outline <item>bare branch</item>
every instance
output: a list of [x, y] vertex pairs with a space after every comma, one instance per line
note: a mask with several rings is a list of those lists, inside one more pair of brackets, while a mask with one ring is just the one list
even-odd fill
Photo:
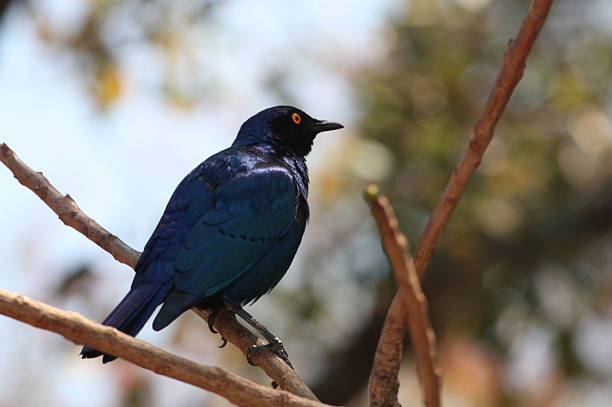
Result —
[[[480, 164], [484, 153], [493, 136], [496, 124], [503, 112], [516, 86], [522, 77], [527, 57], [548, 15], [553, 0], [533, 0], [515, 40], [510, 42], [509, 47], [504, 56], [504, 62], [483, 112], [476, 124], [464, 150], [463, 154], [450, 179], [438, 205], [433, 213], [414, 253], [414, 264], [418, 277], [422, 279], [441, 235], [460, 199], [471, 177]], [[385, 390], [386, 395], [377, 395], [382, 401], [387, 400], [385, 406], [394, 406], [397, 401], [397, 396], [399, 363], [388, 366], [386, 372], [382, 366], [385, 360], [389, 360], [393, 357], [401, 358], [401, 342], [408, 326], [405, 319], [394, 314], [402, 312], [406, 316], [403, 297], [397, 292], [389, 309], [379, 342], [373, 371], [385, 371], [385, 374], [379, 377], [377, 387]], [[393, 350], [391, 354], [379, 353], [381, 349]], [[398, 331], [402, 329], [404, 333], [399, 336]]]
[[397, 398], [399, 387], [399, 382], [398, 375], [401, 363], [403, 342], [408, 326], [404, 301], [393, 301], [388, 309], [378, 342], [368, 383], [368, 389], [370, 406], [375, 407], [401, 407]]
[[[134, 268], [140, 254], [105, 229], [83, 212], [69, 195], [64, 196], [39, 172], [35, 172], [19, 159], [16, 154], [4, 143], [0, 145], [0, 159], [12, 172], [17, 180], [41, 198], [59, 217], [66, 225], [74, 228], [114, 257], [118, 261]], [[314, 394], [297, 374], [278, 356], [273, 351], [259, 352], [253, 359], [282, 389], [313, 400], [318, 400]], [[226, 317], [216, 319], [215, 327], [223, 337], [241, 350], [245, 355], [249, 346], [256, 344], [258, 338], [233, 318]], [[208, 315], [205, 311], [193, 308], [195, 312], [206, 320]]]
[[285, 391], [272, 389], [252, 382], [221, 368], [202, 365], [170, 353], [121, 332], [114, 328], [101, 325], [87, 319], [76, 313], [64, 311], [29, 298], [0, 289], [0, 313], [34, 326], [61, 334], [67, 339], [78, 344], [86, 344], [102, 351], [122, 358], [151, 371], [221, 395], [236, 405], [248, 407], [263, 406], [279, 406], [323, 407], [328, 405], [301, 397]]
[[397, 378], [401, 356], [402, 329], [406, 323], [405, 315], [409, 316], [407, 322], [416, 357], [425, 397], [425, 406], [430, 407], [440, 407], [441, 376], [436, 363], [436, 351], [435, 336], [429, 322], [427, 301], [421, 289], [419, 280], [412, 259], [409, 255], [409, 247], [407, 239], [402, 233], [392, 208], [387, 198], [378, 194], [378, 187], [369, 184], [365, 193], [365, 198], [378, 225], [381, 236], [383, 248], [389, 260], [399, 287], [399, 295], [403, 300], [403, 307], [397, 305], [390, 307], [383, 330], [394, 342], [379, 341], [377, 352], [369, 383], [370, 399], [371, 406], [399, 406], [397, 399], [397, 392], [399, 385]]
[[35, 172], [19, 159], [16, 154], [3, 142], [0, 146], [0, 160], [9, 168], [20, 183], [30, 189], [56, 213], [64, 224], [75, 229], [109, 253], [118, 261], [134, 268], [140, 253], [127, 245], [117, 237], [106, 230], [93, 220], [84, 214], [69, 195], [63, 195], [55, 188], [49, 182], [41, 172]]
[[418, 275], [422, 279], [440, 237], [460, 199], [470, 179], [480, 164], [483, 155], [493, 136], [496, 124], [503, 112], [516, 86], [522, 77], [528, 55], [546, 19], [553, 0], [533, 0], [515, 40], [510, 42], [509, 47], [504, 56], [504, 62], [483, 112], [474, 127], [473, 132], [464, 149], [463, 154], [448, 183], [446, 189], [429, 221], [422, 237], [415, 251], [414, 260]]

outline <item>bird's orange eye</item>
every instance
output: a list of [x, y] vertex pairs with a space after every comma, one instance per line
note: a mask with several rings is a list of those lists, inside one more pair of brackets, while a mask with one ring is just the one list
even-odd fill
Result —
[[297, 113], [293, 113], [291, 117], [293, 121], [295, 124], [299, 124], [301, 122], [301, 118], [299, 114]]

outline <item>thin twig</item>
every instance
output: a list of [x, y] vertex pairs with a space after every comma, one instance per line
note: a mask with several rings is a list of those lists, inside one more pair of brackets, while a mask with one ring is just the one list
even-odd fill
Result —
[[[433, 213], [414, 253], [414, 263], [418, 277], [422, 280], [440, 237], [460, 199], [471, 177], [480, 164], [484, 153], [493, 136], [496, 124], [503, 112], [516, 86], [522, 77], [527, 57], [548, 15], [553, 0], [533, 0], [515, 40], [510, 42], [509, 47], [504, 56], [504, 63], [492, 89], [482, 114], [476, 124], [464, 150], [463, 154], [450, 179], [437, 207]], [[387, 315], [385, 326], [392, 321], [399, 321], [393, 328], [383, 327], [383, 333], [403, 329], [404, 335], [390, 334], [380, 336], [378, 349], [394, 349], [398, 352], [397, 357], [401, 359], [401, 342], [408, 328], [402, 296], [396, 293]], [[380, 395], [381, 399], [390, 401], [389, 407], [397, 397], [397, 378], [386, 375], [388, 382], [378, 387], [386, 390], [386, 395]], [[372, 372], [384, 370], [379, 364], [384, 358], [376, 357]], [[401, 312], [401, 317], [395, 314]], [[396, 374], [399, 370], [398, 364]]]
[[[126, 244], [117, 237], [106, 230], [83, 212], [69, 195], [62, 195], [47, 179], [41, 172], [35, 172], [23, 162], [17, 156], [4, 142], [0, 147], [0, 160], [10, 169], [17, 180], [41, 198], [53, 212], [55, 212], [64, 223], [80, 232], [110, 254], [118, 261], [133, 268], [141, 254]], [[297, 374], [274, 352], [258, 352], [253, 358], [254, 362], [266, 372], [282, 389], [313, 400], [318, 400], [314, 394]], [[216, 319], [215, 327], [225, 339], [237, 347], [245, 354], [250, 345], [258, 344], [257, 337], [233, 318], [226, 318]], [[208, 313], [194, 308], [195, 312], [206, 320]]]
[[[377, 186], [371, 185], [366, 188], [365, 198], [378, 225], [384, 250], [389, 260], [399, 287], [399, 294], [403, 301], [403, 314], [408, 316], [408, 326], [424, 391], [426, 407], [440, 407], [441, 376], [436, 361], [436, 351], [435, 336], [429, 322], [427, 301], [421, 289], [419, 280], [412, 259], [409, 255], [409, 247], [407, 239], [402, 233], [393, 210], [386, 196], [379, 195]], [[380, 383], [378, 373], [373, 369], [369, 387], [371, 405], [380, 406], [390, 402], [394, 405], [398, 405], [396, 383], [398, 382], [396, 377], [392, 377], [390, 383]], [[401, 359], [401, 339], [399, 335], [394, 334], [395, 339], [399, 339], [399, 343], [391, 344], [378, 343], [383, 347], [389, 345], [399, 347], [399, 353], [395, 348], [385, 355], [376, 355], [381, 358], [392, 356], [391, 363], [384, 366], [384, 371], [387, 378], [389, 372], [396, 369]], [[383, 389], [387, 390], [384, 386], [391, 386], [391, 390], [395, 390], [394, 400], [385, 400], [386, 393], [377, 389], [377, 384], [381, 384]], [[385, 323], [393, 324], [396, 316], [389, 312]], [[396, 333], [403, 323], [399, 322], [395, 327], [385, 327]], [[378, 362], [386, 362], [379, 358]]]
[[101, 325], [87, 319], [76, 313], [65, 311], [20, 295], [0, 289], [0, 313], [34, 326], [61, 334], [67, 339], [78, 344], [86, 344], [106, 353], [115, 355], [154, 372], [198, 387], [221, 395], [234, 404], [247, 407], [268, 406], [324, 407], [329, 405], [301, 397], [285, 391], [277, 390], [249, 381], [222, 368], [203, 365], [175, 355], [121, 332], [114, 328]]
[[510, 42], [504, 57], [504, 63], [495, 83], [483, 112], [474, 127], [473, 132], [464, 149], [463, 154], [453, 173], [439, 202], [428, 223], [414, 254], [414, 260], [418, 275], [422, 279], [440, 237], [469, 182], [473, 174], [480, 164], [485, 150], [489, 144], [494, 134], [495, 127], [507, 104], [516, 86], [522, 77], [528, 55], [546, 19], [553, 0], [533, 0], [515, 40]]

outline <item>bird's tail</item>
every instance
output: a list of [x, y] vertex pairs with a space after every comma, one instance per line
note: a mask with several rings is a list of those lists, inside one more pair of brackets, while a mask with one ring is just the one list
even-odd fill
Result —
[[[165, 297], [172, 285], [167, 283], [162, 285], [156, 284], [142, 284], [132, 288], [124, 298], [106, 318], [102, 323], [103, 325], [112, 326], [125, 333], [134, 336], [140, 331], [157, 307]], [[103, 355], [103, 363], [107, 363], [117, 358], [113, 355], [105, 354], [88, 346], [84, 346], [80, 354], [84, 358], [94, 358]]]

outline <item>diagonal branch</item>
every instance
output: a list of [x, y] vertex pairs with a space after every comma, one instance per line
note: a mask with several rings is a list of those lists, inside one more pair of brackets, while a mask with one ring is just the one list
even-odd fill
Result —
[[[8, 167], [19, 182], [31, 190], [43, 200], [52, 211], [56, 213], [65, 224], [75, 229], [109, 253], [118, 261], [133, 268], [141, 254], [127, 245], [116, 236], [106, 230], [83, 212], [69, 195], [62, 195], [47, 179], [41, 172], [35, 172], [19, 159], [16, 154], [4, 143], [0, 145], [0, 161]], [[265, 371], [268, 376], [277, 383], [282, 389], [313, 400], [318, 400], [314, 394], [297, 374], [279, 357], [275, 353], [267, 351], [259, 353], [253, 357], [254, 362]], [[240, 324], [232, 317], [227, 316], [216, 320], [215, 327], [223, 337], [240, 349], [245, 355], [249, 346], [256, 344], [258, 338]], [[197, 314], [206, 320], [208, 315], [205, 311], [194, 309]]]
[[[527, 57], [548, 15], [553, 0], [533, 0], [515, 40], [510, 42], [509, 47], [504, 56], [504, 62], [490, 94], [482, 114], [475, 125], [473, 132], [438, 204], [431, 217], [414, 254], [414, 264], [418, 277], [422, 279], [440, 238], [469, 181], [481, 162], [484, 153], [493, 136], [495, 127], [505, 108], [516, 86], [522, 77]], [[408, 327], [408, 323], [402, 297], [397, 293], [390, 306], [380, 339], [378, 349], [394, 349], [394, 355], [387, 355], [387, 358], [401, 358], [401, 343]], [[386, 384], [381, 387], [385, 389], [386, 395], [381, 398], [391, 403], [397, 400], [397, 374], [399, 367], [399, 362], [395, 368], [395, 376], [388, 374]], [[380, 359], [376, 358], [372, 370], [373, 374], [382, 368]], [[398, 323], [392, 329], [386, 325], [393, 321]], [[404, 335], [396, 334], [403, 329]]]
[[414, 260], [418, 274], [421, 280], [424, 274], [442, 233], [468, 184], [472, 176], [480, 164], [485, 151], [493, 136], [496, 125], [504, 110], [516, 86], [522, 77], [528, 55], [545, 21], [552, 4], [553, 0], [533, 0], [515, 40], [511, 40], [504, 56], [504, 62], [484, 109], [474, 128], [473, 132], [464, 149], [463, 154], [453, 173], [441, 198], [429, 221], [422, 237], [415, 251]]
[[109, 253], [118, 261], [133, 268], [141, 254], [127, 245], [116, 236], [107, 231], [91, 218], [84, 214], [69, 195], [62, 195], [47, 179], [41, 172], [35, 172], [19, 159], [16, 154], [3, 142], [0, 146], [0, 159], [12, 172], [17, 180], [32, 191], [56, 213], [64, 224], [75, 229]]
[[[396, 318], [402, 315], [408, 315], [408, 326], [416, 357], [425, 397], [425, 406], [430, 407], [440, 407], [441, 376], [436, 363], [436, 351], [435, 336], [429, 322], [427, 301], [421, 289], [419, 280], [412, 259], [409, 255], [408, 241], [401, 231], [393, 210], [387, 198], [378, 194], [378, 188], [370, 184], [366, 189], [364, 196], [378, 225], [384, 250], [391, 264], [399, 289], [398, 295], [403, 299], [401, 312], [388, 312], [383, 332], [395, 340], [393, 344], [381, 340], [377, 349], [374, 366], [369, 382], [370, 406], [398, 406], [397, 391], [399, 385], [397, 374], [401, 360], [401, 343], [406, 333], [402, 328], [405, 318]], [[390, 401], [385, 397], [392, 392], [393, 397]]]
[[114, 328], [95, 323], [74, 312], [68, 312], [17, 294], [0, 289], [0, 313], [34, 326], [61, 334], [67, 339], [78, 344], [86, 344], [107, 353], [115, 355], [156, 373], [185, 382], [220, 395], [236, 405], [248, 407], [267, 406], [324, 407], [329, 405], [301, 397], [285, 391], [272, 389], [249, 381], [222, 368], [203, 365], [175, 355], [121, 332]]

